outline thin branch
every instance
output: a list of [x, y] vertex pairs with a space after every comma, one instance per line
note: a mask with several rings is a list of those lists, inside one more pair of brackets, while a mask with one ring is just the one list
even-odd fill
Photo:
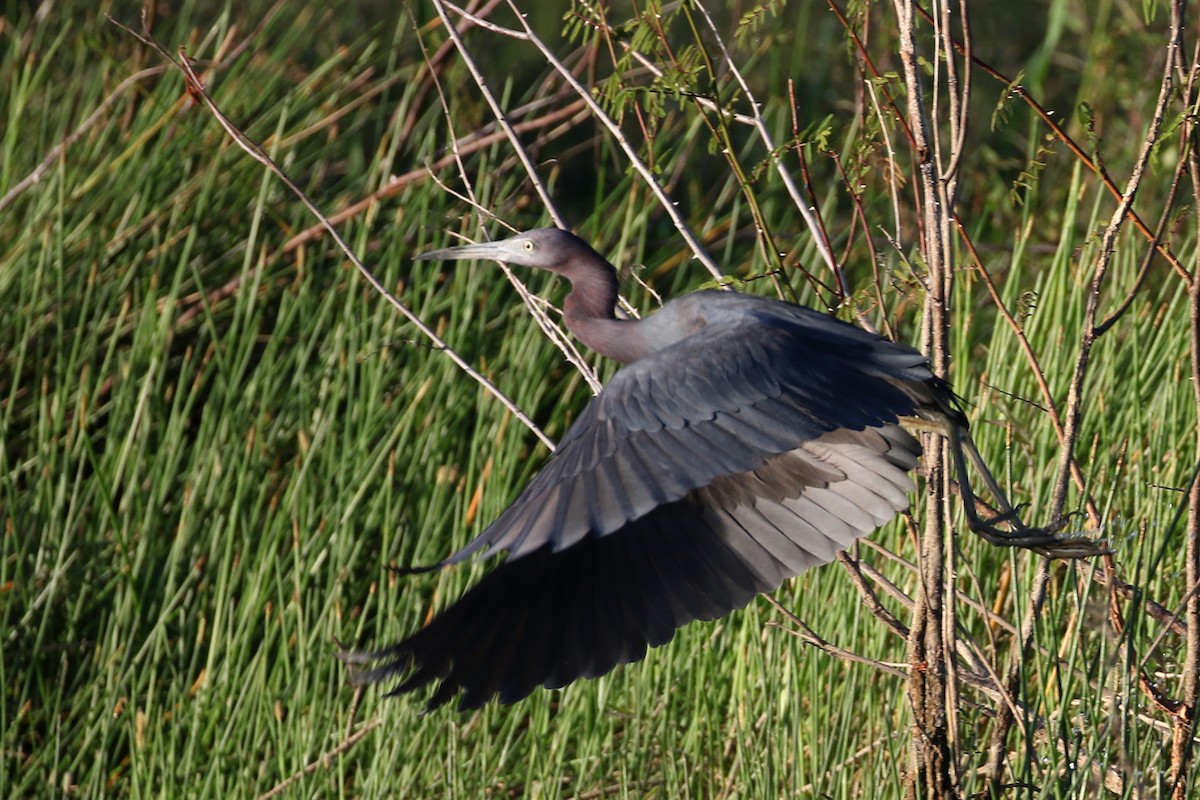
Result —
[[48, 171], [60, 158], [65, 151], [105, 116], [110, 107], [118, 100], [122, 98], [127, 90], [139, 84], [145, 79], [161, 74], [167, 70], [166, 65], [144, 69], [137, 72], [121, 81], [96, 109], [73, 131], [49, 151], [41, 163], [0, 198], [0, 213], [13, 203], [23, 192], [43, 179]]
[[[1200, 700], [1200, 598], [1196, 590], [1200, 583], [1200, 474], [1193, 477], [1189, 491], [1184, 567], [1186, 581], [1191, 588], [1186, 599], [1185, 616], [1187, 632], [1184, 642], [1183, 677], [1180, 695], [1180, 709], [1172, 718], [1171, 771], [1174, 800], [1181, 800], [1194, 795], [1194, 787], [1189, 780], [1195, 749], [1193, 734]], [[1196, 87], [1197, 67], [1200, 63], [1200, 40], [1193, 51], [1191, 65], [1183, 65], [1182, 36], [1185, 2], [1177, 0], [1172, 3], [1172, 57], [1167, 58], [1180, 72], [1186, 69], [1187, 79], [1184, 100], [1186, 109], [1181, 136], [1191, 181], [1195, 219], [1200, 218], [1200, 156], [1196, 122], [1196, 107], [1200, 102]], [[1200, 257], [1198, 257], [1189, 289], [1190, 323], [1191, 377], [1196, 424], [1196, 449], [1200, 454]]]
[[909, 665], [884, 662], [866, 657], [832, 644], [818, 635], [802, 620], [783, 606], [772, 595], [764, 595], [765, 599], [796, 628], [790, 628], [778, 622], [768, 622], [766, 626], [778, 628], [827, 653], [845, 661], [867, 665], [886, 674], [907, 679], [909, 672]]
[[109, 16], [109, 21], [155, 50], [165, 60], [172, 64], [184, 74], [189, 94], [200, 101], [239, 146], [252, 158], [265, 166], [285, 184], [314, 216], [318, 218], [342, 251], [375, 290], [432, 342], [434, 348], [443, 351], [461, 370], [474, 379], [497, 399], [550, 449], [554, 450], [554, 443], [512, 400], [460, 356], [413, 312], [390, 293], [370, 270], [360, 260], [317, 206], [257, 144], [240, 131], [223, 113], [207, 93], [185, 56], [177, 60], [168, 53], [154, 40], [138, 34]]
[[323, 768], [328, 769], [335, 758], [346, 752], [365, 737], [369, 732], [382, 724], [382, 717], [376, 717], [362, 726], [358, 731], [348, 736], [334, 748], [322, 754], [305, 766], [258, 797], [258, 800], [268, 800], [279, 795], [290, 786], [302, 778]]
[[[331, 224], [338, 225], [367, 211], [381, 200], [397, 195], [410, 185], [422, 181], [454, 164], [457, 158], [485, 149], [506, 138], [507, 134], [502, 131], [485, 132], [477, 131], [455, 139], [450, 147], [451, 152], [427, 165], [391, 178], [385, 185], [329, 217]], [[512, 126], [517, 133], [542, 130], [566, 122], [572, 127], [582, 119], [578, 113], [586, 107], [582, 100], [575, 100], [543, 115], [517, 123]], [[319, 238], [327, 229], [323, 224], [318, 223], [294, 235], [283, 245], [283, 252], [289, 252], [301, 245]], [[513, 111], [515, 116], [536, 105], [545, 105], [545, 98]]]
[[[1102, 165], [1096, 161], [1076, 142], [1067, 133], [1054, 118], [1028, 91], [1023, 85], [1017, 83], [978, 57], [970, 53], [964, 45], [956, 41], [954, 45], [956, 52], [968, 58], [971, 63], [1005, 85], [1010, 94], [1020, 97], [1049, 128], [1055, 137], [1066, 145], [1071, 152], [1095, 174], [1113, 197], [1121, 201], [1124, 195]], [[1191, 280], [1188, 272], [1164, 243], [1158, 241], [1154, 246], [1184, 281]], [[1154, 241], [1154, 234], [1136, 212], [1131, 207], [1128, 212], [1129, 221], [1150, 241]], [[932, 21], [932, 15], [918, 6], [918, 12], [928, 21]]]
[[[908, 783], [910, 796], [943, 797], [959, 792], [959, 763], [957, 675], [953, 656], [957, 631], [954, 616], [954, 547], [951, 539], [949, 478], [945, 440], [927, 435], [925, 439], [926, 501], [927, 512], [920, 548], [920, 569], [913, 624], [908, 643], [910, 661], [914, 667], [907, 692], [915, 720]], [[954, 182], [942, 173], [942, 165], [952, 158], [940, 149], [937, 117], [930, 120], [916, 45], [913, 0], [892, 0], [898, 28], [898, 52], [906, 92], [907, 116], [911, 128], [923, 227], [920, 247], [929, 273], [921, 340], [935, 374], [945, 374], [949, 365], [949, 302], [953, 284], [953, 252], [949, 244], [950, 218], [953, 213]], [[935, 52], [926, 59], [939, 64], [945, 55], [943, 37], [934, 41]], [[930, 90], [935, 102], [942, 88], [936, 81]]]
[[[960, 219], [954, 219], [960, 240], [966, 246], [973, 267], [984, 284], [995, 307], [1016, 338], [1042, 396], [1042, 406], [1046, 411], [1060, 445], [1065, 444], [1065, 432], [1060, 413], [1044, 371], [1025, 332], [1004, 302], [999, 290], [991, 276], [983, 265], [980, 256]], [[1086, 491], [1086, 480], [1076, 458], [1071, 459], [1071, 473], [1077, 487], [1084, 495], [1084, 503], [1091, 529], [1098, 530], [1102, 527], [1102, 521], [1099, 510], [1093, 498]]]
[[[486, 80], [465, 44], [461, 34], [451, 22], [445, 8], [450, 4], [442, 0], [433, 0], [433, 4], [448, 36], [454, 43], [460, 58], [467, 67], [477, 87], [491, 110], [493, 117], [504, 132], [514, 153], [517, 155], [545, 208], [557, 227], [564, 229], [570, 228], [565, 218], [538, 175], [535, 167], [524, 148], [516, 132], [488, 86]], [[472, 17], [468, 19], [491, 30], [500, 29], [487, 21]], [[466, 11], [455, 7], [456, 12], [466, 16]]]
[[555, 69], [581, 100], [585, 102], [595, 118], [607, 129], [613, 140], [627, 156], [631, 165], [651, 190], [695, 256], [714, 278], [720, 280], [723, 276], [723, 272], [707, 253], [673, 201], [667, 194], [661, 184], [638, 155], [618, 125], [603, 109], [588, 90], [534, 32], [526, 17], [512, 0], [507, 0], [522, 27], [521, 31], [496, 26], [495, 31], [504, 35], [533, 43], [547, 63]]
[[815, 210], [803, 196], [792, 177], [790, 172], [777, 155], [777, 147], [762, 114], [761, 106], [727, 48], [714, 21], [701, 1], [693, 0], [692, 6], [698, 10], [711, 30], [725, 63], [750, 105], [754, 127], [794, 206], [799, 212], [810, 232], [820, 255], [835, 278], [842, 298], [850, 293], [843, 271], [835, 260]]
[[[1094, 343], [1097, 337], [1097, 319], [1101, 293], [1105, 283], [1118, 236], [1126, 219], [1131, 217], [1133, 203], [1161, 131], [1167, 105], [1174, 92], [1173, 70], [1175, 61], [1169, 56], [1165, 60], [1158, 98], [1153, 116], [1146, 130], [1141, 150], [1117, 206], [1103, 235], [1090, 286], [1086, 298], [1076, 365], [1069, 383], [1064, 413], [1063, 438], [1058, 473], [1052, 503], [1052, 519], [1060, 519], [1067, 501], [1067, 486], [1074, 462], [1074, 450], [1082, 420], [1082, 403], [1083, 387], [1087, 376]], [[1178, 42], [1179, 30], [1175, 29], [1169, 38], [1171, 42]]]

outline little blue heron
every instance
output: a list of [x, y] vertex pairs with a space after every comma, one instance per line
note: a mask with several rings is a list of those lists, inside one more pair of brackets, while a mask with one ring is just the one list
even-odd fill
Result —
[[[539, 685], [553, 689], [640, 659], [690, 621], [717, 619], [810, 567], [820, 565], [906, 508], [921, 447], [901, 423], [920, 429], [937, 428], [950, 438], [970, 523], [991, 541], [1047, 549], [1063, 542], [1052, 533], [1023, 527], [1005, 500], [998, 518], [1018, 529], [1007, 533], [978, 518], [966, 479], [963, 449], [968, 425], [947, 383], [933, 374], [922, 353], [815, 311], [777, 300], [723, 291], [701, 291], [672, 300], [642, 321], [616, 318], [617, 276], [614, 267], [581, 239], [564, 230], [545, 227], [498, 242], [439, 249], [417, 257], [428, 260], [488, 259], [561, 273], [572, 285], [562, 310], [566, 326], [585, 346], [624, 364], [565, 434], [555, 454], [511, 505], [469, 545], [427, 570], [505, 551], [508, 558], [426, 626], [389, 649], [341, 653], [359, 684], [404, 677], [392, 694], [412, 691], [439, 680], [426, 709], [437, 708], [461, 692], [459, 710], [477, 708], [496, 696], [504, 704], [524, 698]], [[972, 446], [968, 449], [994, 496], [1000, 493]], [[1064, 547], [1076, 546], [1087, 555], [1087, 540], [1069, 539]]]

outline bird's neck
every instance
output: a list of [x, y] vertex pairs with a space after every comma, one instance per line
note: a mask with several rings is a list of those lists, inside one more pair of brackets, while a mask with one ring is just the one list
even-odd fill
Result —
[[649, 350], [637, 327], [637, 320], [619, 320], [614, 315], [617, 298], [617, 284], [615, 270], [607, 262], [603, 262], [603, 269], [592, 269], [568, 276], [572, 284], [572, 290], [564, 302], [564, 321], [568, 329], [586, 346], [604, 356], [622, 363], [630, 363], [647, 354]]

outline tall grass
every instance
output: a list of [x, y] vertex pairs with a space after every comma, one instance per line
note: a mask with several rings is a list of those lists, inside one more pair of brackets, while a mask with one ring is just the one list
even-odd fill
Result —
[[[419, 716], [420, 700], [355, 694], [334, 654], [339, 642], [373, 645], [403, 637], [476, 580], [486, 564], [400, 580], [387, 567], [436, 561], [483, 528], [531, 477], [548, 452], [509, 411], [394, 314], [325, 237], [296, 238], [316, 222], [272, 174], [245, 156], [186, 91], [181, 76], [94, 10], [50, 4], [42, 17], [17, 8], [0, 21], [0, 601], [0, 786], [6, 796], [155, 796], [656, 797], [903, 797], [913, 726], [903, 677], [803, 645], [765, 600], [712, 625], [692, 625], [641, 663], [513, 706]], [[1137, 681], [1140, 669], [1167, 701], [1183, 696], [1184, 638], [1147, 610], [1179, 611], [1188, 598], [1184, 559], [1189, 485], [1197, 462], [1188, 285], [1159, 259], [1138, 279], [1147, 240], [1129, 231], [1117, 239], [1100, 317], [1134, 291], [1129, 312], [1095, 344], [1076, 451], [1121, 579], [1132, 585], [1114, 629], [1098, 568], [989, 546], [964, 531], [955, 540], [962, 665], [1004, 667], [1043, 568], [1050, 584], [1011, 700], [1019, 712], [996, 782], [981, 771], [1001, 700], [965, 685], [957, 734], [963, 791], [1041, 797], [1150, 796], [1169, 792], [1172, 718]], [[493, 267], [413, 262], [412, 254], [482, 228], [460, 193], [469, 185], [479, 206], [522, 229], [548, 222], [507, 141], [472, 139], [495, 129], [476, 87], [425, 4], [352, 14], [302, 2], [246, 12], [240, 5], [185, 2], [153, 14], [153, 36], [169, 50], [185, 44], [215, 101], [331, 214], [377, 191], [380, 200], [340, 224], [345, 239], [404, 303], [557, 439], [591, 394]], [[889, 9], [874, 8], [850, 19], [884, 72], [867, 87], [845, 30], [823, 6], [769, 7], [754, 24], [719, 19], [786, 165], [814, 194], [852, 294], [841, 299], [758, 137], [693, 101], [696, 94], [744, 114], [746, 98], [718, 66], [715, 40], [669, 8], [658, 34], [650, 23], [581, 4], [564, 20], [543, 10], [533, 19], [540, 36], [601, 95], [710, 253], [746, 291], [784, 293], [918, 340], [922, 269], [911, 186], [894, 116], [874, 110], [882, 93], [902, 97]], [[1062, 408], [1076, 362], [1092, 268], [1115, 200], [1007, 87], [978, 73], [958, 213]], [[573, 98], [530, 47], [477, 28], [466, 34], [496, 93], [508, 110], [551, 97], [521, 117], [539, 175], [579, 232], [626, 268], [626, 295], [637, 310], [710, 282], [616, 144], [588, 115], [538, 122]], [[977, 55], [1023, 83], [1121, 184], [1132, 168], [1158, 89], [1165, 11], [1148, 24], [1121, 5], [1056, 2], [973, 9]], [[1011, 494], [1040, 519], [1052, 505], [1061, 446], [1022, 346], [960, 248], [949, 376], [966, 401], [978, 444]], [[905, 644], [867, 609], [844, 569], [831, 566], [791, 581], [775, 597], [832, 645], [907, 671]], [[861, 558], [896, 587], [870, 581], [885, 608], [907, 623], [916, 580], [914, 538], [903, 520], [880, 530]], [[1164, 209], [1185, 121], [1175, 106], [1134, 207], [1152, 226]], [[1189, 270], [1196, 259], [1196, 220], [1178, 204], [1169, 210], [1166, 244]], [[679, 68], [659, 80], [609, 57], [624, 42]], [[563, 288], [548, 276], [525, 275], [535, 293], [555, 301]], [[425, 174], [457, 135], [462, 159]], [[1083, 492], [1072, 487], [1067, 510], [1084, 510]], [[129, 8], [102, 8], [133, 25]]]

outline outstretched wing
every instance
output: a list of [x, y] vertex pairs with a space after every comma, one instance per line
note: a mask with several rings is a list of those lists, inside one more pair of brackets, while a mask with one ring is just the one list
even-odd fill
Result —
[[408, 692], [440, 680], [426, 710], [443, 705], [461, 691], [460, 710], [478, 707], [495, 697], [508, 704], [529, 695], [537, 686], [560, 687], [580, 677], [598, 677], [619, 664], [640, 660], [648, 647], [664, 644], [688, 621], [716, 619], [809, 567], [830, 561], [835, 553], [904, 509], [912, 486], [907, 473], [917, 462], [919, 443], [897, 426], [887, 424], [858, 431], [839, 430], [817, 437], [791, 451], [769, 458], [754, 471], [720, 478], [678, 500], [662, 504], [605, 536], [588, 537], [559, 552], [548, 542], [522, 558], [507, 560], [419, 631], [393, 647], [376, 652], [343, 653], [342, 658], [356, 667], [355, 681], [366, 683], [408, 675], [393, 693]]
[[744, 295], [700, 292], [673, 302], [638, 326], [672, 343], [621, 370], [571, 427], [554, 456], [507, 510], [472, 543], [442, 563], [451, 564], [475, 554], [508, 550], [508, 559], [422, 629], [390, 649], [343, 654], [361, 683], [405, 676], [398, 693], [441, 681], [428, 704], [436, 708], [462, 691], [461, 708], [477, 707], [497, 695], [504, 703], [519, 700], [540, 685], [554, 688], [641, 658], [647, 647], [666, 643], [678, 628], [693, 620], [720, 617], [810, 566], [822, 563], [905, 508], [920, 445], [897, 425], [898, 419], [934, 406], [947, 411], [950, 395], [919, 353], [807, 309]]
[[659, 507], [676, 502], [718, 478], [755, 469], [769, 459], [840, 428], [857, 430], [894, 422], [933, 400], [927, 359], [917, 351], [806, 308], [754, 296], [703, 291], [675, 300], [640, 325], [681, 328], [680, 318], [703, 318], [707, 323], [693, 334], [621, 369], [569, 429], [554, 456], [511, 505], [471, 543], [441, 563], [448, 566], [476, 555], [506, 551], [511, 561], [548, 546], [559, 552], [589, 537], [610, 535]]

